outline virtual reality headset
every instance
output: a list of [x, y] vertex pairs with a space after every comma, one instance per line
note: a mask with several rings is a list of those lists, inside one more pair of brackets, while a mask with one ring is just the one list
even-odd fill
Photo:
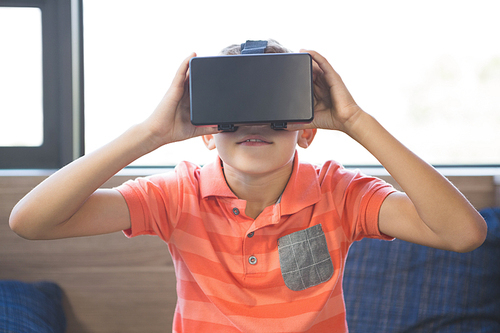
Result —
[[190, 115], [192, 124], [196, 126], [217, 126], [220, 131], [235, 131], [238, 126], [254, 124], [270, 124], [273, 129], [283, 129], [287, 127], [287, 123], [307, 123], [312, 121], [314, 116], [313, 105], [313, 91], [312, 58], [308, 53], [269, 53], [265, 54], [246, 54], [226, 56], [200, 57], [191, 58], [189, 82], [190, 88]]

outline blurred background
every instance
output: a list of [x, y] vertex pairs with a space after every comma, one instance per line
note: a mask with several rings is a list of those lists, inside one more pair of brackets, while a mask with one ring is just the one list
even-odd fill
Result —
[[[314, 0], [300, 2], [278, 1], [245, 1], [83, 0], [85, 139], [86, 152], [92, 151], [120, 134], [130, 126], [145, 119], [154, 109], [167, 89], [181, 61], [193, 51], [200, 56], [216, 55], [226, 46], [252, 39], [274, 39], [296, 52], [303, 48], [316, 50], [325, 56], [339, 73], [360, 106], [375, 117], [401, 141], [430, 163], [437, 165], [500, 165], [500, 45], [499, 41], [500, 23], [497, 16], [500, 3], [494, 0], [463, 1], [433, 0], [406, 1], [384, 0], [375, 1], [361, 0], [346, 1]], [[17, 53], [0, 52], [0, 110], [17, 109], [7, 117], [1, 110], [0, 146], [37, 146], [43, 142], [41, 97], [40, 12], [37, 8], [0, 8], [0, 47], [5, 50], [22, 40], [23, 50]], [[341, 132], [320, 131], [311, 147], [298, 152], [302, 159], [316, 164], [332, 158], [346, 165], [378, 165], [377, 161], [361, 147]], [[186, 159], [204, 165], [215, 156], [205, 148], [199, 137], [162, 148], [134, 162], [135, 166], [170, 166]], [[19, 129], [19, 123], [30, 124]]]

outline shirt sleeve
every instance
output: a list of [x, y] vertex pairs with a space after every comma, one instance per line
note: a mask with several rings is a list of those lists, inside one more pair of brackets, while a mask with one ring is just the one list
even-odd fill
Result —
[[353, 171], [345, 169], [341, 166], [337, 165], [333, 178], [334, 198], [335, 204], [339, 213], [341, 221], [351, 241], [361, 240], [363, 238], [376, 238], [386, 240], [393, 240], [393, 238], [380, 232], [378, 222], [380, 209], [386, 197], [397, 190], [392, 185], [379, 178], [367, 176], [358, 171]]
[[386, 197], [390, 194], [396, 191], [391, 185], [381, 180], [377, 179], [370, 182], [368, 192], [363, 197], [361, 201], [360, 212], [357, 221], [353, 240], [359, 240], [364, 237], [371, 238], [376, 238], [386, 240], [393, 240], [394, 238], [384, 234], [380, 231], [378, 222], [380, 209]]
[[128, 181], [116, 188], [124, 197], [128, 206], [131, 222], [131, 228], [123, 231], [127, 237], [134, 237], [140, 235], [157, 235], [165, 241], [168, 242], [173, 231], [177, 224], [180, 214], [183, 194], [185, 185], [193, 182], [183, 180], [186, 175], [193, 172], [189, 166], [182, 164], [177, 167], [174, 171], [168, 173], [137, 179], [132, 181]]

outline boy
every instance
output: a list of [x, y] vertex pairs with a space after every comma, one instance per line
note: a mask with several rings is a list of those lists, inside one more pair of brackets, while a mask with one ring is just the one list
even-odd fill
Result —
[[[18, 203], [11, 214], [10, 225], [21, 236], [32, 239], [43, 239], [95, 235], [123, 230], [129, 236], [156, 234], [168, 243], [176, 270], [178, 299], [174, 322], [174, 332], [321, 332], [326, 331], [347, 332], [342, 291], [342, 276], [348, 249], [351, 243], [364, 237], [387, 239], [397, 238], [433, 247], [456, 251], [470, 251], [482, 244], [486, 235], [486, 224], [474, 208], [447, 180], [403, 146], [356, 104], [339, 76], [324, 57], [313, 51], [309, 51], [314, 61], [315, 118], [307, 125], [289, 124], [288, 130], [276, 131], [267, 126], [242, 126], [235, 132], [219, 132], [214, 128], [196, 128], [189, 122], [188, 63], [192, 55], [182, 63], [169, 90], [151, 116], [102, 148], [75, 161], [48, 178]], [[317, 128], [343, 131], [362, 145], [378, 159], [406, 192], [398, 192], [383, 181], [346, 170], [333, 161], [317, 167], [297, 161], [296, 144], [306, 149], [313, 141]], [[163, 145], [201, 135], [208, 149], [217, 149], [219, 157], [216, 162], [201, 168], [189, 163], [181, 163], [174, 172], [128, 182], [116, 189], [98, 189], [102, 184], [129, 163]], [[267, 52], [287, 52], [271, 41]], [[239, 47], [231, 47], [223, 53], [240, 53]]]

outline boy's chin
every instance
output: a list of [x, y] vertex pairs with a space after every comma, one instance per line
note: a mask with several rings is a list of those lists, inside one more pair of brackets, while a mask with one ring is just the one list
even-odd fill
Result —
[[254, 158], [246, 160], [241, 159], [234, 163], [229, 162], [229, 163], [224, 162], [224, 166], [231, 168], [233, 172], [235, 172], [251, 176], [268, 175], [275, 173], [280, 174], [283, 172], [290, 172], [293, 165], [293, 155], [290, 159], [281, 161], [273, 160], [271, 156], [265, 156], [261, 159], [256, 159]]

